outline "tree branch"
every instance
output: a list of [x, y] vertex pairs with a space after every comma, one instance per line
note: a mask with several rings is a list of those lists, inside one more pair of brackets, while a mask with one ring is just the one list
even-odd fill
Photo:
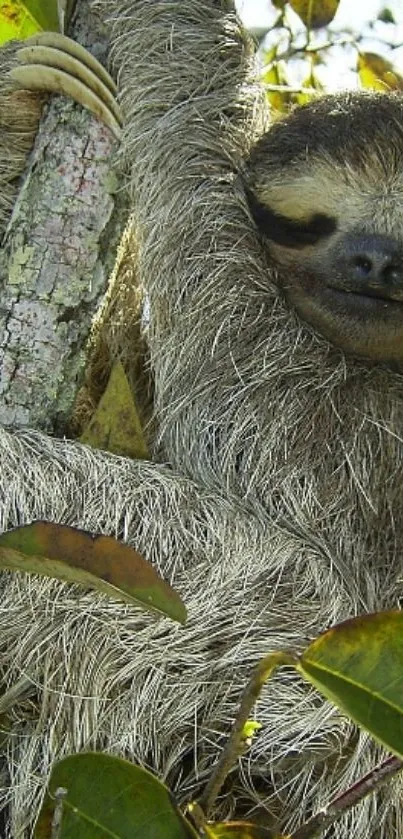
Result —
[[[42, 121], [23, 186], [18, 197], [7, 233], [3, 256], [3, 283], [0, 302], [0, 423], [19, 428], [30, 426], [48, 432], [63, 433], [85, 370], [87, 342], [93, 318], [103, 297], [114, 261], [115, 249], [124, 223], [122, 206], [116, 206], [117, 178], [110, 170], [114, 141], [110, 130], [80, 107], [62, 97], [52, 97]], [[106, 39], [98, 17], [89, 13], [88, 4], [83, 4], [77, 27], [83, 41], [84, 27], [94, 40]]]
[[387, 782], [403, 768], [403, 763], [398, 757], [391, 756], [360, 779], [354, 785], [331, 801], [328, 806], [315, 815], [293, 833], [290, 839], [315, 839], [323, 834], [323, 831], [340, 819], [349, 810], [370, 794], [374, 792]]

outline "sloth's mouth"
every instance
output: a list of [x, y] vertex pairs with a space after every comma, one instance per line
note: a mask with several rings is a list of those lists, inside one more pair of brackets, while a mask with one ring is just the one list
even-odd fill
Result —
[[379, 308], [386, 310], [392, 307], [403, 307], [403, 292], [393, 292], [383, 288], [346, 288], [342, 288], [335, 286], [327, 286], [328, 290], [334, 295], [346, 304], [353, 306], [358, 304], [366, 307], [366, 309], [371, 308], [379, 310]]

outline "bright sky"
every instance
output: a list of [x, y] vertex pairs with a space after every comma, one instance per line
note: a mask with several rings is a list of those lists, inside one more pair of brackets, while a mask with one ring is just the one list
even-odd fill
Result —
[[[340, 0], [340, 4], [332, 26], [335, 31], [342, 29], [349, 29], [356, 34], [365, 34], [365, 41], [360, 44], [361, 48], [366, 51], [373, 51], [392, 59], [397, 69], [403, 75], [403, 0]], [[275, 20], [278, 13], [273, 7], [269, 0], [236, 0], [237, 8], [247, 28], [254, 29], [261, 29], [269, 25]], [[322, 79], [328, 89], [347, 87], [356, 84], [356, 77], [348, 69], [346, 61], [346, 53], [339, 48], [332, 57], [332, 65], [321, 70]], [[376, 20], [379, 12], [386, 7], [391, 10], [397, 25], [385, 24]], [[351, 54], [351, 67], [355, 66], [356, 52]], [[391, 56], [387, 43], [397, 47]], [[299, 19], [291, 13], [298, 29], [300, 24]], [[369, 23], [376, 21], [371, 30]]]
[[[381, 9], [387, 7], [393, 12], [395, 19], [403, 25], [403, 3], [399, 0], [354, 0], [340, 0], [339, 8], [335, 19], [338, 26], [349, 26], [359, 29], [363, 22], [375, 18]], [[271, 19], [270, 12], [270, 0], [236, 0], [237, 6], [247, 26], [262, 26]]]

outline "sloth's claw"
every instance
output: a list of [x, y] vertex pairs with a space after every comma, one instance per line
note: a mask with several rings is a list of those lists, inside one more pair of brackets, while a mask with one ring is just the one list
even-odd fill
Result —
[[81, 64], [87, 66], [109, 89], [115, 97], [117, 93], [117, 88], [115, 83], [109, 73], [98, 60], [81, 45], [67, 36], [51, 32], [40, 32], [31, 37], [24, 42], [26, 47], [35, 46], [40, 46], [54, 48], [66, 53], [78, 59]]
[[46, 91], [68, 95], [93, 113], [107, 125], [118, 139], [122, 123], [122, 115], [115, 98], [117, 89], [115, 84], [105, 68], [84, 48], [68, 37], [55, 33], [44, 32], [36, 35], [26, 41], [24, 46], [17, 51], [17, 59], [22, 63], [10, 70], [10, 75], [17, 84], [24, 89]]

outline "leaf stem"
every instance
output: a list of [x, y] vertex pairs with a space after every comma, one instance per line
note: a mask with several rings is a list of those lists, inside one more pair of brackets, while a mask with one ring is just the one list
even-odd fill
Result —
[[265, 683], [279, 666], [286, 665], [296, 666], [298, 658], [287, 652], [270, 653], [257, 666], [243, 692], [238, 712], [228, 739], [203, 793], [199, 801], [200, 806], [208, 819], [212, 808], [228, 773], [237, 759], [244, 749], [244, 738], [243, 733], [244, 727], [251, 714], [252, 709], [258, 698]]

